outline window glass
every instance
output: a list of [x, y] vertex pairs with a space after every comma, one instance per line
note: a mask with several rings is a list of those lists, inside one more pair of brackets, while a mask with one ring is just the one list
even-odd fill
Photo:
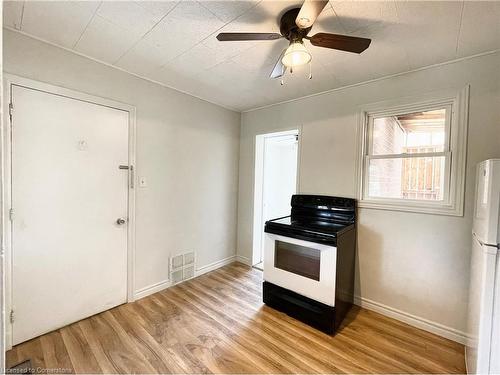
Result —
[[368, 196], [376, 198], [391, 198], [413, 200], [424, 200], [439, 201], [443, 200], [444, 184], [445, 156], [437, 156], [435, 157], [397, 158], [383, 159], [371, 159], [369, 162], [369, 175]]
[[[446, 109], [439, 109], [399, 115], [373, 118], [369, 152], [368, 169], [368, 196], [375, 198], [390, 198], [412, 200], [440, 201], [444, 199], [445, 169], [446, 158], [443, 154], [446, 146]], [[429, 154], [428, 158], [420, 154]], [[412, 157], [411, 154], [419, 154]]]
[[409, 153], [443, 152], [445, 147], [445, 139], [446, 109], [435, 110], [408, 114], [386, 117], [375, 118], [373, 121], [371, 152], [372, 155], [387, 155]]

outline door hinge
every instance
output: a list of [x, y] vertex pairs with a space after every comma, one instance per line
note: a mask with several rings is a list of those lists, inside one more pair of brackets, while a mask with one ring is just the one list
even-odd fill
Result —
[[9, 106], [9, 116], [11, 123], [12, 121], [12, 119], [14, 108], [12, 101], [11, 103], [10, 101]]
[[14, 217], [14, 210], [15, 209], [11, 208], [9, 210], [9, 220], [12, 221], [13, 221]]
[[14, 321], [15, 316], [14, 315], [14, 310], [11, 310], [10, 313], [10, 323], [13, 323]]

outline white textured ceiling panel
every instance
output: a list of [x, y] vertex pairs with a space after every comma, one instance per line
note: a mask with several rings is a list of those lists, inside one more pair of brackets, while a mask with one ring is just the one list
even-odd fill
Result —
[[247, 11], [251, 8], [259, 3], [259, 0], [241, 1], [239, 0], [231, 2], [231, 6], [227, 5], [227, 0], [225, 1], [210, 1], [200, 2], [200, 4], [206, 8], [212, 13], [218, 17], [223, 22], [227, 23], [232, 21]]
[[337, 17], [337, 19], [345, 32], [351, 34], [355, 33], [358, 34], [371, 29], [387, 27], [398, 23], [398, 15], [396, 7], [396, 2], [392, 1], [331, 1], [330, 5]]
[[454, 59], [456, 56], [457, 44], [460, 28], [463, 3], [452, 1], [439, 1], [433, 2], [428, 6], [424, 6], [418, 2], [396, 2], [399, 22], [394, 38], [399, 45], [404, 45], [409, 59], [410, 66], [414, 69], [420, 67]]
[[139, 5], [145, 9], [150, 13], [159, 17], [162, 18], [167, 14], [178, 4], [180, 0], [175, 0], [171, 1], [167, 0], [162, 0], [158, 1], [135, 1], [135, 3]]
[[178, 51], [179, 54], [188, 50], [219, 29], [224, 26], [224, 22], [220, 20], [211, 12], [197, 2], [193, 1], [185, 1], [180, 3], [145, 36], [145, 40], [160, 47], [164, 47]]
[[4, 26], [7, 26], [16, 29], [21, 29], [21, 20], [24, 6], [24, 2], [20, 1], [15, 2], [11, 1], [9, 2], [4, 2], [3, 9], [3, 22]]
[[131, 46], [139, 41], [143, 35], [135, 31], [121, 27], [96, 14], [86, 28], [76, 45], [75, 50], [106, 62], [110, 63], [114, 63], [124, 54], [129, 50]]
[[159, 47], [146, 41], [147, 40], [142, 39], [124, 54], [115, 64], [117, 66], [130, 72], [151, 78], [151, 75], [157, 71], [175, 56], [170, 49]]
[[464, 2], [463, 15], [461, 26], [460, 35], [458, 42], [458, 55], [462, 57], [480, 53], [484, 51], [491, 50], [500, 49], [500, 1], [494, 1], [488, 2]]
[[484, 52], [500, 49], [500, 1], [485, 2], [463, 1], [330, 1], [318, 18], [310, 35], [320, 32], [327, 32], [372, 38], [371, 47], [360, 55], [315, 47], [306, 42], [307, 47], [313, 56], [312, 69], [314, 79], [308, 80], [309, 70], [307, 66], [285, 77], [285, 85], [268, 77], [280, 53], [288, 45], [286, 40], [252, 42], [218, 42], [215, 37], [220, 32], [279, 32], [279, 17], [284, 11], [301, 5], [301, 1], [280, 0], [120, 1], [32, 1], [4, 1], [4, 25], [94, 58], [226, 107], [243, 110], [294, 98]]
[[95, 2], [52, 1], [25, 1], [23, 9], [21, 30], [25, 32], [68, 48], [74, 47], [88, 24], [92, 18], [96, 8], [100, 4]]

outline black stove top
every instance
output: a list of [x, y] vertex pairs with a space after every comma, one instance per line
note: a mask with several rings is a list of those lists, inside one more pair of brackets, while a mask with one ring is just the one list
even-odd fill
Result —
[[354, 199], [327, 196], [309, 195], [293, 195], [291, 201], [292, 210], [290, 216], [270, 220], [265, 223], [265, 232], [299, 239], [303, 240], [327, 245], [336, 246], [338, 234], [354, 228], [356, 204]]

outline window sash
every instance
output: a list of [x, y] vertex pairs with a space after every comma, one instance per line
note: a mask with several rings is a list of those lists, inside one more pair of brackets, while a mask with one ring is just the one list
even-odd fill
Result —
[[373, 155], [373, 139], [374, 123], [375, 119], [397, 116], [419, 112], [423, 112], [442, 109], [445, 109], [445, 136], [443, 148], [444, 152], [451, 151], [451, 124], [453, 108], [451, 104], [436, 104], [413, 109], [412, 111], [390, 111], [392, 112], [374, 114], [367, 117], [367, 129], [365, 143], [366, 141], [366, 155], [377, 156], [383, 156], [381, 155]]
[[365, 155], [365, 158], [372, 159], [397, 159], [412, 158], [433, 157], [448, 156], [446, 155], [451, 154], [451, 151], [446, 151], [442, 152], [438, 152], [418, 153], [405, 153], [395, 154], [373, 155]]
[[[452, 104], [442, 104], [427, 105], [420, 108], [416, 108], [411, 111], [402, 110], [391, 112], [381, 112], [367, 116], [366, 123], [365, 153], [363, 163], [362, 201], [369, 202], [406, 205], [411, 206], [433, 207], [437, 206], [441, 207], [450, 204], [451, 194], [451, 160], [452, 156], [451, 145], [452, 143], [451, 124], [453, 109]], [[369, 191], [370, 180], [369, 171], [370, 160], [385, 159], [400, 159], [411, 158], [434, 157], [444, 157], [445, 159], [443, 189], [443, 199], [433, 201], [421, 199], [415, 199], [393, 198], [370, 196]], [[414, 113], [414, 112], [435, 110], [437, 109], [445, 109], [445, 137], [443, 147], [444, 151], [440, 152], [400, 153], [396, 154], [373, 154], [373, 137], [374, 119]]]
[[[379, 203], [394, 203], [412, 206], [420, 206], [424, 207], [441, 206], [450, 204], [451, 172], [451, 162], [452, 154], [451, 150], [446, 152], [422, 153], [409, 154], [407, 153], [391, 155], [365, 155], [363, 170], [363, 192], [362, 199], [363, 201]], [[397, 159], [429, 157], [442, 157], [445, 156], [445, 162], [443, 174], [444, 179], [443, 184], [443, 199], [439, 200], [410, 199], [398, 198], [394, 198], [371, 196], [369, 193], [369, 187], [370, 183], [369, 174], [369, 170], [370, 160], [391, 159]]]

